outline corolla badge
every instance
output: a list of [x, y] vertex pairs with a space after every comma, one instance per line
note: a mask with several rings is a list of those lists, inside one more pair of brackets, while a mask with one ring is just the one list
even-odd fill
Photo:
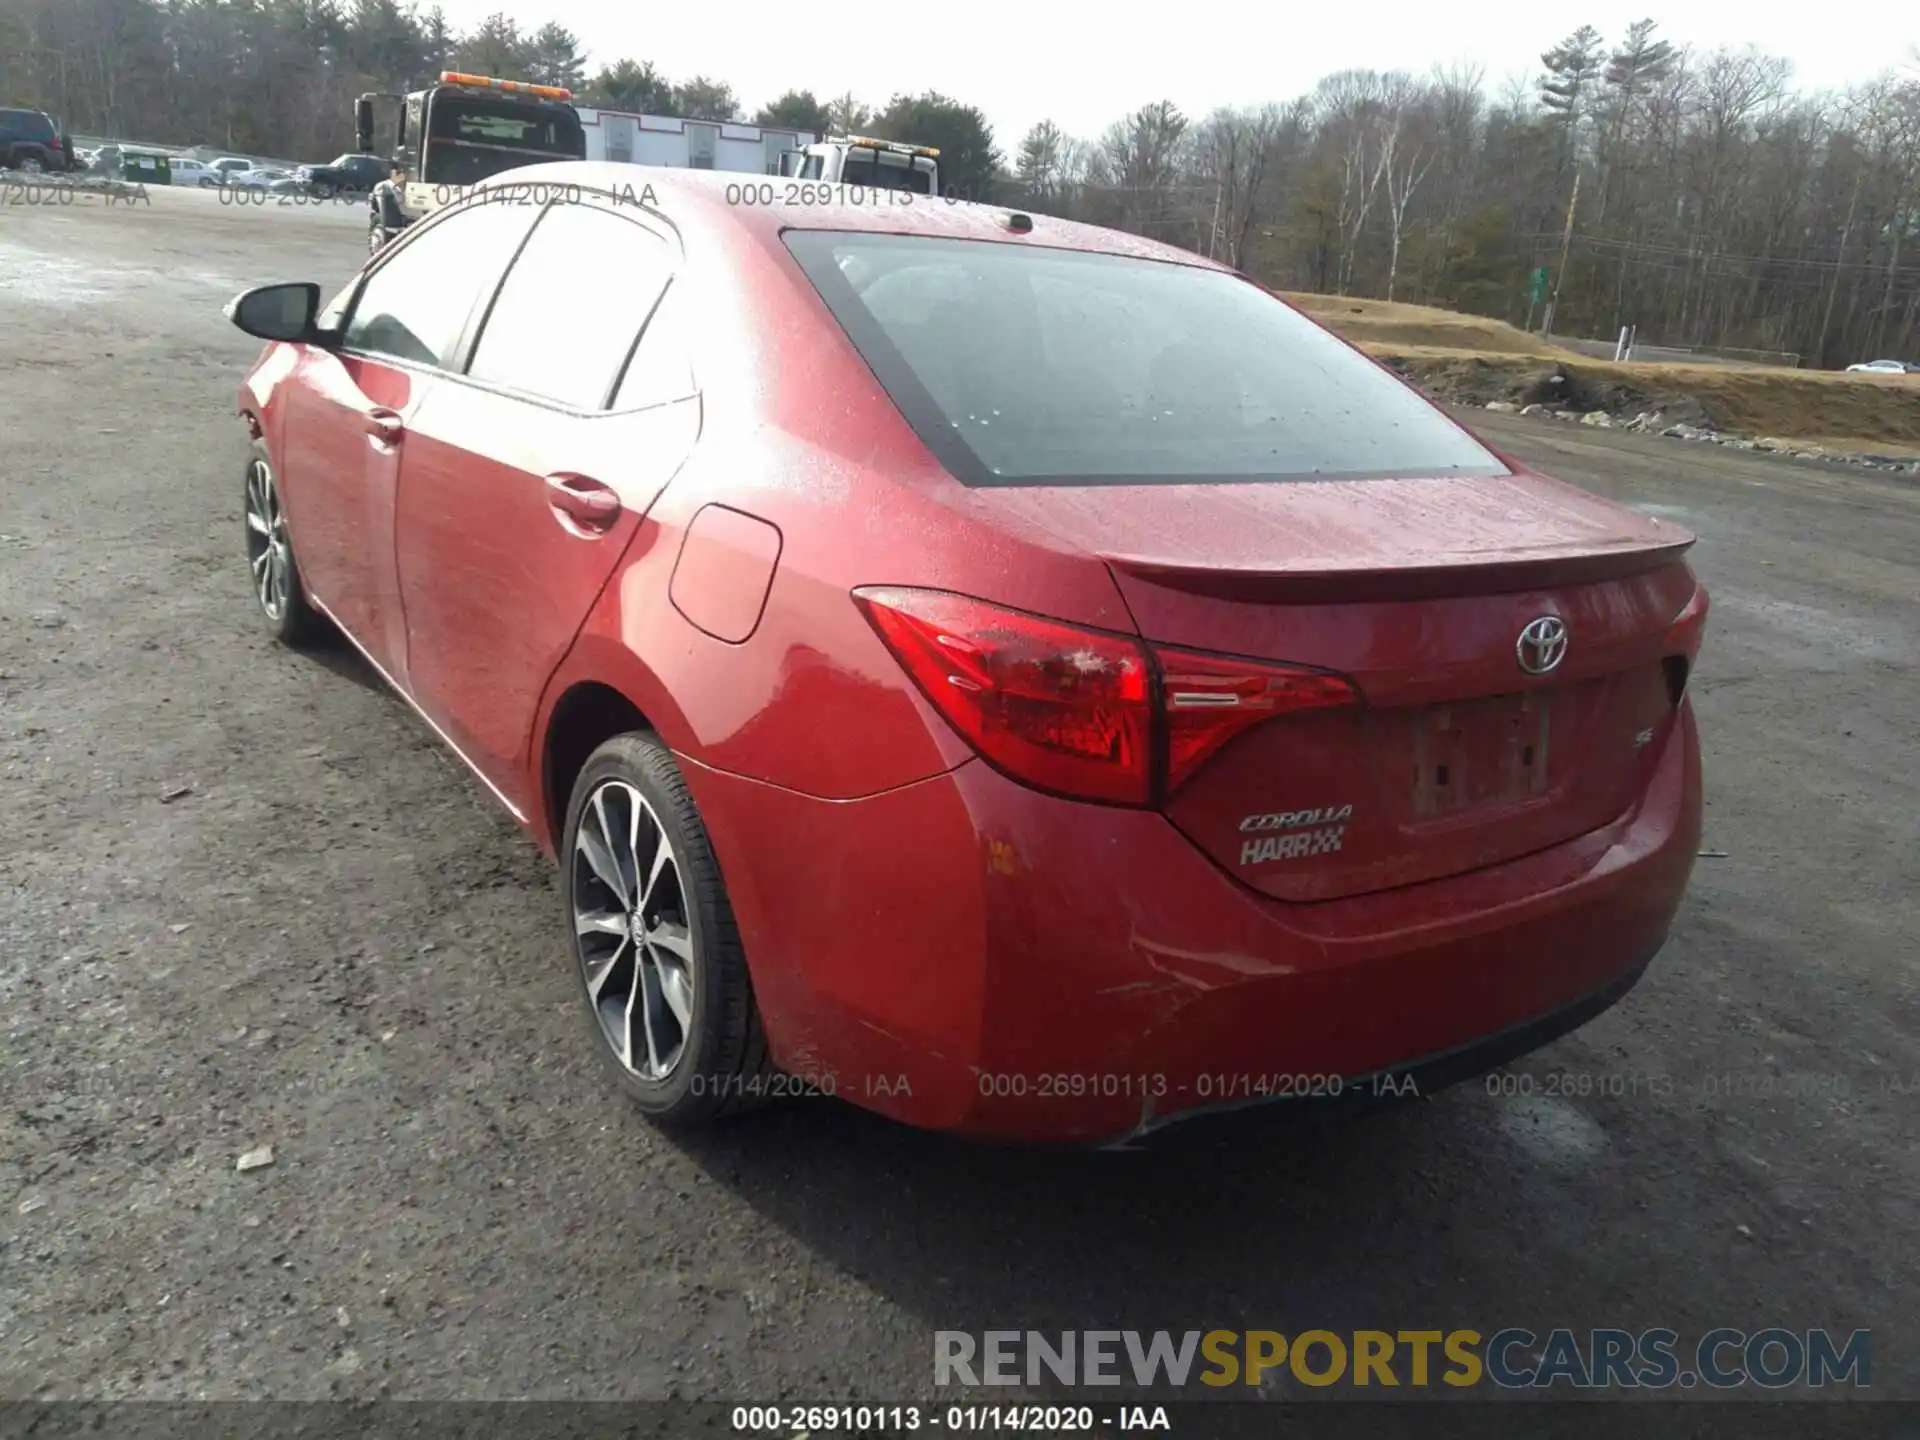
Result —
[[1555, 669], [1561, 662], [1567, 650], [1568, 635], [1565, 623], [1557, 617], [1549, 615], [1534, 619], [1523, 628], [1516, 643], [1516, 658], [1522, 671], [1531, 675], [1544, 675]]

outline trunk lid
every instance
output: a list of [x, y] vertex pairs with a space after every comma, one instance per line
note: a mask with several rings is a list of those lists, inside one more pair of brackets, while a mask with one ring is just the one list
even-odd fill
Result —
[[[1282, 716], [1241, 733], [1164, 801], [1170, 820], [1235, 877], [1277, 900], [1326, 900], [1463, 873], [1552, 846], [1607, 824], [1632, 807], [1673, 720], [1680, 689], [1667, 657], [1686, 654], [1705, 602], [1683, 557], [1691, 534], [1539, 476], [1496, 478], [1158, 487], [1058, 487], [998, 492], [992, 499], [1107, 563], [1144, 637], [1162, 644], [1334, 670], [1352, 679], [1363, 698], [1359, 706]], [[1529, 673], [1520, 660], [1521, 633], [1534, 621], [1551, 619], [1564, 626], [1565, 652], [1544, 674]]]

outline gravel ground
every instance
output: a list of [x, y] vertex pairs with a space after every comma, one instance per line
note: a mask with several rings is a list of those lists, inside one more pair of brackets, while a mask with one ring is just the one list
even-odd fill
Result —
[[[1509, 1097], [1476, 1083], [1308, 1148], [1273, 1143], [1183, 1158], [992, 1151], [911, 1133], [830, 1101], [794, 1102], [693, 1142], [669, 1143], [615, 1099], [585, 1041], [545, 863], [448, 753], [347, 654], [300, 658], [263, 641], [248, 605], [234, 385], [257, 349], [219, 316], [233, 291], [271, 279], [343, 280], [359, 260], [363, 219], [353, 206], [241, 206], [159, 189], [143, 204], [13, 204], [0, 210], [0, 1168], [0, 1397], [906, 1399], [929, 1395], [935, 1329], [1672, 1326], [1872, 1327], [1877, 1393], [1915, 1395], [1920, 1010], [1915, 985], [1920, 488], [1809, 463], [1474, 413], [1468, 421], [1552, 472], [1694, 528], [1716, 606], [1695, 693], [1708, 756], [1707, 850], [1669, 948], [1622, 1007], [1520, 1066]], [[268, 1145], [272, 1164], [241, 1173], [236, 1158]]]

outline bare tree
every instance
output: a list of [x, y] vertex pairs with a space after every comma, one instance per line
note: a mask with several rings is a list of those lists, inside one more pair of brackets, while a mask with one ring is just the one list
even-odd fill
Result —
[[1252, 109], [1215, 111], [1194, 136], [1194, 169], [1203, 191], [1209, 184], [1214, 192], [1203, 250], [1237, 269], [1244, 266], [1250, 237], [1259, 218], [1268, 175], [1289, 133], [1289, 119], [1276, 105]]
[[1341, 239], [1341, 254], [1337, 282], [1338, 293], [1345, 294], [1352, 280], [1357, 248], [1381, 186], [1386, 151], [1382, 131], [1383, 79], [1374, 71], [1348, 70], [1326, 78], [1316, 90], [1320, 130], [1338, 155], [1340, 185], [1337, 218]]
[[1408, 203], [1434, 164], [1438, 126], [1438, 99], [1428, 88], [1401, 73], [1386, 78], [1381, 109], [1381, 137], [1382, 175], [1386, 192], [1390, 240], [1390, 254], [1384, 297], [1391, 303], [1395, 298]]
[[1100, 145], [1108, 185], [1118, 194], [1127, 227], [1152, 236], [1168, 231], [1173, 223], [1172, 200], [1180, 175], [1181, 148], [1188, 132], [1188, 120], [1171, 101], [1162, 101], [1143, 106], [1109, 128]]

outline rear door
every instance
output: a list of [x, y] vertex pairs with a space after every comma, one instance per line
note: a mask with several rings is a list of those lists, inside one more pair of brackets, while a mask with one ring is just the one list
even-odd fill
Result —
[[489, 307], [475, 320], [465, 376], [435, 384], [411, 423], [400, 493], [397, 552], [406, 615], [408, 665], [416, 701], [515, 805], [526, 801], [520, 769], [538, 700], [647, 508], [690, 450], [698, 432], [698, 406], [686, 368], [657, 363], [666, 340], [650, 324], [676, 270], [677, 250], [664, 234], [640, 222], [631, 207], [568, 201], [547, 207]]

